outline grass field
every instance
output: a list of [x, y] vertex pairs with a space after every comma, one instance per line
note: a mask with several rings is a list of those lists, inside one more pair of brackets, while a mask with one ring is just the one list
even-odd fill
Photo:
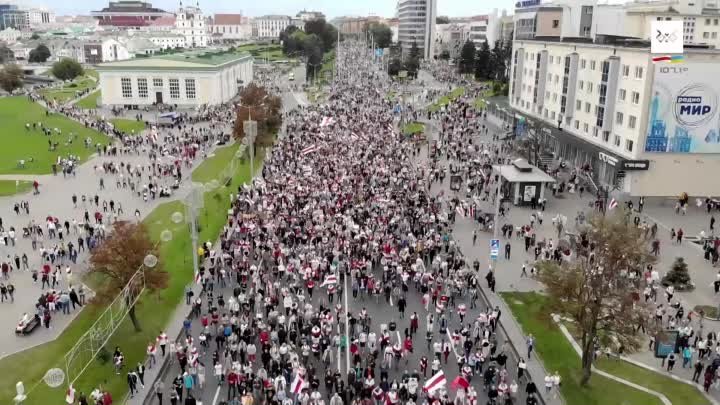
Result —
[[79, 108], [84, 109], [93, 109], [98, 108], [101, 96], [101, 90], [97, 90], [87, 95], [74, 104]]
[[16, 184], [16, 180], [0, 180], [0, 196], [8, 196], [25, 193], [32, 189], [32, 181], [20, 181]]
[[192, 181], [199, 183], [207, 183], [216, 178], [220, 182], [219, 176], [221, 172], [234, 157], [240, 145], [238, 142], [230, 145], [216, 149], [211, 157], [206, 158], [192, 173]]
[[[108, 138], [99, 132], [89, 129], [78, 123], [58, 114], [46, 115], [46, 110], [39, 105], [30, 101], [25, 96], [0, 98], [0, 121], [3, 129], [0, 133], [0, 139], [4, 146], [0, 152], [0, 174], [42, 174], [51, 173], [51, 166], [56, 160], [58, 156], [65, 156], [72, 154], [80, 157], [81, 161], [85, 161], [94, 151], [94, 145], [98, 143], [107, 143]], [[61, 135], [54, 134], [49, 138], [42, 134], [41, 130], [26, 130], [25, 123], [42, 122], [45, 127], [61, 129]], [[17, 162], [21, 159], [29, 160], [31, 157], [35, 161], [31, 163], [27, 162], [25, 169], [17, 168]], [[48, 144], [48, 139], [59, 144], [56, 151], [49, 151]], [[93, 147], [85, 148], [84, 141], [87, 137], [91, 137]], [[72, 135], [74, 136], [72, 144], [66, 144]]]
[[95, 88], [97, 84], [96, 80], [91, 79], [90, 77], [84, 76], [84, 77], [75, 79], [73, 82], [64, 84], [60, 87], [42, 90], [41, 93], [44, 97], [50, 100], [54, 100], [60, 103], [64, 103], [77, 97], [78, 93], [84, 90]]
[[428, 107], [429, 112], [437, 112], [443, 107], [451, 103], [451, 102], [465, 94], [465, 87], [458, 87], [451, 92], [444, 96], [443, 96], [437, 101]]
[[[536, 351], [541, 358], [548, 372], [559, 371], [562, 378], [561, 390], [566, 404], [601, 405], [611, 404], [626, 405], [662, 405], [660, 399], [652, 395], [642, 392], [599, 375], [592, 375], [589, 387], [580, 387], [581, 369], [580, 358], [562, 333], [549, 317], [550, 312], [547, 306], [547, 299], [538, 293], [501, 293], [526, 334], [532, 333], [536, 339]], [[698, 390], [686, 384], [675, 381], [658, 373], [643, 369], [623, 361], [612, 360], [599, 362], [595, 365], [602, 370], [663, 394], [675, 405], [680, 404], [705, 405], [710, 404]]]
[[424, 132], [424, 124], [417, 122], [410, 122], [405, 125], [402, 129], [403, 134], [407, 135], [411, 135], [418, 134]]
[[[176, 201], [159, 205], [144, 221], [150, 231], [152, 238], [157, 241], [161, 232], [166, 229], [173, 231], [173, 239], [169, 242], [160, 244], [160, 259], [164, 269], [170, 273], [169, 287], [155, 295], [144, 295], [136, 313], [144, 331], [136, 333], [127, 319], [118, 329], [106, 347], [111, 353], [116, 345], [122, 348], [128, 366], [144, 360], [147, 342], [154, 340], [160, 330], [164, 328], [183, 296], [185, 285], [192, 280], [192, 253], [190, 236], [185, 223], [175, 224], [169, 219], [175, 211], [185, 212], [181, 202]], [[59, 403], [65, 399], [65, 386], [53, 389], [42, 383], [41, 378], [48, 369], [54, 367], [64, 368], [63, 356], [92, 324], [99, 313], [97, 309], [87, 308], [55, 341], [0, 360], [0, 369], [13, 370], [13, 377], [0, 380], [0, 398], [12, 398], [15, 394], [15, 383], [20, 380], [24, 381], [28, 397], [25, 403], [29, 405]], [[236, 193], [238, 186], [249, 181], [249, 162], [237, 165], [231, 184], [204, 194], [204, 207], [199, 214], [200, 230], [199, 240], [204, 241], [208, 240], [215, 241], [225, 223], [230, 193]], [[76, 390], [87, 393], [100, 384], [111, 392], [118, 404], [128, 390], [125, 374], [115, 375], [111, 365], [94, 361], [75, 384]], [[257, 153], [256, 170], [261, 170], [264, 153]], [[219, 160], [212, 165], [220, 172], [224, 166]], [[209, 170], [203, 176], [210, 181], [212, 177]]]
[[125, 119], [120, 118], [116, 119], [111, 119], [109, 120], [113, 125], [116, 129], [126, 134], [132, 134], [139, 135], [146, 127], [145, 122], [132, 119]]

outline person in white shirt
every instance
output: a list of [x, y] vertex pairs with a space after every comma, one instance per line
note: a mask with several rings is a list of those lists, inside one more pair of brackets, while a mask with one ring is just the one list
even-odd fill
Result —
[[544, 379], [544, 383], [546, 390], [546, 392], [550, 392], [554, 384], [554, 379], [552, 375], [546, 375]]

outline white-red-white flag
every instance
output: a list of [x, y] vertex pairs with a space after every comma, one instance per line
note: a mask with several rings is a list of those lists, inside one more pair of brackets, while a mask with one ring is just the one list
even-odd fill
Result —
[[317, 151], [318, 149], [319, 151], [319, 147], [315, 145], [311, 145], [302, 150], [301, 153], [302, 155], [306, 155]]
[[293, 394], [299, 394], [299, 393], [302, 389], [304, 385], [304, 380], [300, 377], [299, 373], [295, 378], [291, 386], [291, 390]]
[[618, 206], [618, 203], [616, 199], [612, 198], [609, 203], [608, 208], [610, 211]]
[[445, 386], [446, 382], [446, 378], [443, 371], [439, 370], [437, 373], [427, 380], [423, 387], [423, 391], [430, 393], [432, 393], [437, 390]]
[[329, 285], [333, 285], [337, 284], [338, 281], [336, 276], [333, 274], [331, 274], [326, 276], [324, 281], [321, 285], [321, 287], [327, 286]]
[[461, 216], [464, 217], [465, 215], [465, 211], [459, 204], [456, 208], [456, 213]]

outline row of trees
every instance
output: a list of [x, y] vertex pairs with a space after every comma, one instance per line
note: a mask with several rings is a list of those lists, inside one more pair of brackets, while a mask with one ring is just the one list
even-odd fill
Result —
[[476, 49], [474, 42], [467, 40], [463, 46], [460, 54], [459, 65], [459, 69], [460, 73], [473, 73], [478, 80], [490, 80], [503, 82], [507, 82], [507, 76], [512, 50], [512, 44], [510, 40], [503, 44], [501, 41], [496, 41], [492, 50], [486, 41], [481, 44], [480, 49]]
[[399, 42], [390, 48], [390, 61], [388, 64], [388, 74], [391, 76], [397, 76], [400, 71], [406, 71], [409, 78], [416, 78], [420, 67], [421, 53], [416, 43], [413, 43], [409, 52], [405, 55], [403, 55], [402, 48], [402, 43]]
[[[23, 86], [24, 73], [18, 65], [13, 63], [9, 63], [4, 65], [0, 71], [0, 88], [9, 93]], [[57, 78], [61, 80], [72, 80], [79, 76], [83, 75], [84, 71], [80, 63], [71, 59], [66, 58], [54, 63], [51, 70], [52, 74]]]
[[280, 40], [282, 44], [284, 54], [289, 57], [296, 57], [300, 56], [305, 58], [306, 64], [307, 79], [311, 80], [315, 78], [315, 74], [320, 71], [325, 53], [329, 52], [335, 47], [338, 37], [338, 32], [336, 28], [322, 19], [314, 19], [306, 22], [304, 31], [293, 25], [287, 27], [280, 35]]

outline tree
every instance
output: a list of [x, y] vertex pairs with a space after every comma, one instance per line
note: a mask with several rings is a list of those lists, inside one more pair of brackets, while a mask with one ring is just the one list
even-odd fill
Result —
[[[546, 261], [539, 264], [539, 279], [544, 285], [552, 310], [573, 320], [581, 341], [583, 374], [581, 378], [581, 385], [586, 386], [590, 380], [596, 342], [606, 346], [621, 346], [628, 352], [636, 350], [642, 345], [642, 337], [636, 334], [636, 326], [642, 323], [649, 326], [645, 320], [650, 319], [652, 312], [651, 308], [639, 299], [638, 287], [628, 273], [643, 270], [646, 265], [654, 262], [655, 258], [649, 254], [643, 235], [638, 228], [627, 224], [621, 215], [611, 216], [596, 216], [590, 219], [588, 228], [581, 231], [580, 241], [572, 248], [575, 257], [560, 264], [554, 261]], [[653, 335], [652, 330], [647, 333]]]
[[7, 62], [7, 61], [14, 60], [14, 55], [12, 51], [4, 44], [0, 44], [0, 64], [3, 64]]
[[[146, 256], [151, 254], [157, 257], [159, 253], [144, 224], [140, 222], [118, 221], [113, 224], [110, 234], [105, 241], [92, 251], [90, 258], [90, 272], [101, 275], [103, 282], [96, 292], [96, 299], [101, 304], [109, 305], [128, 284], [139, 269], [144, 267], [145, 288], [150, 291], [156, 291], [166, 288], [168, 283], [168, 274], [162, 268], [162, 264], [158, 263], [153, 269], [145, 268], [143, 263]], [[136, 305], [131, 305], [128, 314], [136, 331], [140, 333], [141, 327], [136, 315]]]
[[303, 42], [303, 52], [306, 57], [306, 80], [313, 80], [317, 72], [321, 70], [323, 62], [323, 44], [321, 39], [315, 34], [309, 34], [304, 37]]
[[475, 64], [475, 78], [478, 80], [487, 80], [491, 79], [491, 59], [490, 61], [491, 56], [489, 47], [486, 40], [481, 46], [477, 53]]
[[421, 58], [420, 51], [418, 47], [416, 42], [413, 42], [409, 54], [409, 58], [412, 59], [417, 59], [419, 60]]
[[692, 285], [691, 281], [691, 277], [688, 271], [688, 266], [682, 257], [677, 257], [670, 270], [662, 280], [663, 285], [671, 285], [676, 288], [683, 290], [689, 289]]
[[40, 39], [40, 37], [38, 33], [33, 33], [30, 38], [31, 40], [35, 40]]
[[32, 63], [42, 63], [46, 62], [51, 55], [50, 51], [46, 45], [40, 44], [34, 49], [30, 51], [28, 61]]
[[52, 69], [52, 74], [57, 78], [61, 80], [72, 80], [79, 76], [81, 76], [85, 73], [82, 67], [77, 61], [67, 58], [63, 58], [63, 59], [59, 61], [54, 63]]
[[367, 27], [366, 31], [372, 34], [375, 44], [376, 48], [382, 48], [384, 49], [389, 47], [392, 41], [392, 31], [389, 26], [376, 22], [372, 22]]
[[440, 16], [436, 17], [436, 24], [449, 24], [450, 22], [450, 21], [449, 17], [445, 16]]
[[440, 53], [439, 58], [442, 60], [449, 60], [450, 58], [450, 54], [448, 50], [444, 50]]
[[23, 72], [21, 68], [16, 64], [6, 64], [0, 72], [0, 87], [4, 90], [9, 93], [23, 86]]
[[402, 70], [402, 61], [398, 58], [392, 58], [388, 64], [388, 75], [391, 76], [397, 76], [400, 70]]
[[473, 42], [468, 39], [464, 44], [461, 51], [460, 58], [459, 69], [460, 67], [460, 73], [472, 73], [475, 67], [476, 48]]
[[322, 50], [326, 52], [330, 51], [335, 45], [337, 41], [337, 29], [329, 23], [328, 25], [324, 19], [316, 19], [305, 22], [305, 33], [309, 34], [314, 34], [321, 39], [323, 45]]
[[257, 122], [258, 133], [256, 139], [256, 144], [262, 143], [260, 140], [267, 136], [272, 136], [281, 123], [281, 114], [282, 102], [279, 96], [270, 95], [264, 87], [252, 83], [243, 89], [240, 95], [240, 103], [236, 109], [236, 119], [233, 134], [236, 140], [241, 141], [245, 137], [244, 128], [244, 122], [251, 119]]

